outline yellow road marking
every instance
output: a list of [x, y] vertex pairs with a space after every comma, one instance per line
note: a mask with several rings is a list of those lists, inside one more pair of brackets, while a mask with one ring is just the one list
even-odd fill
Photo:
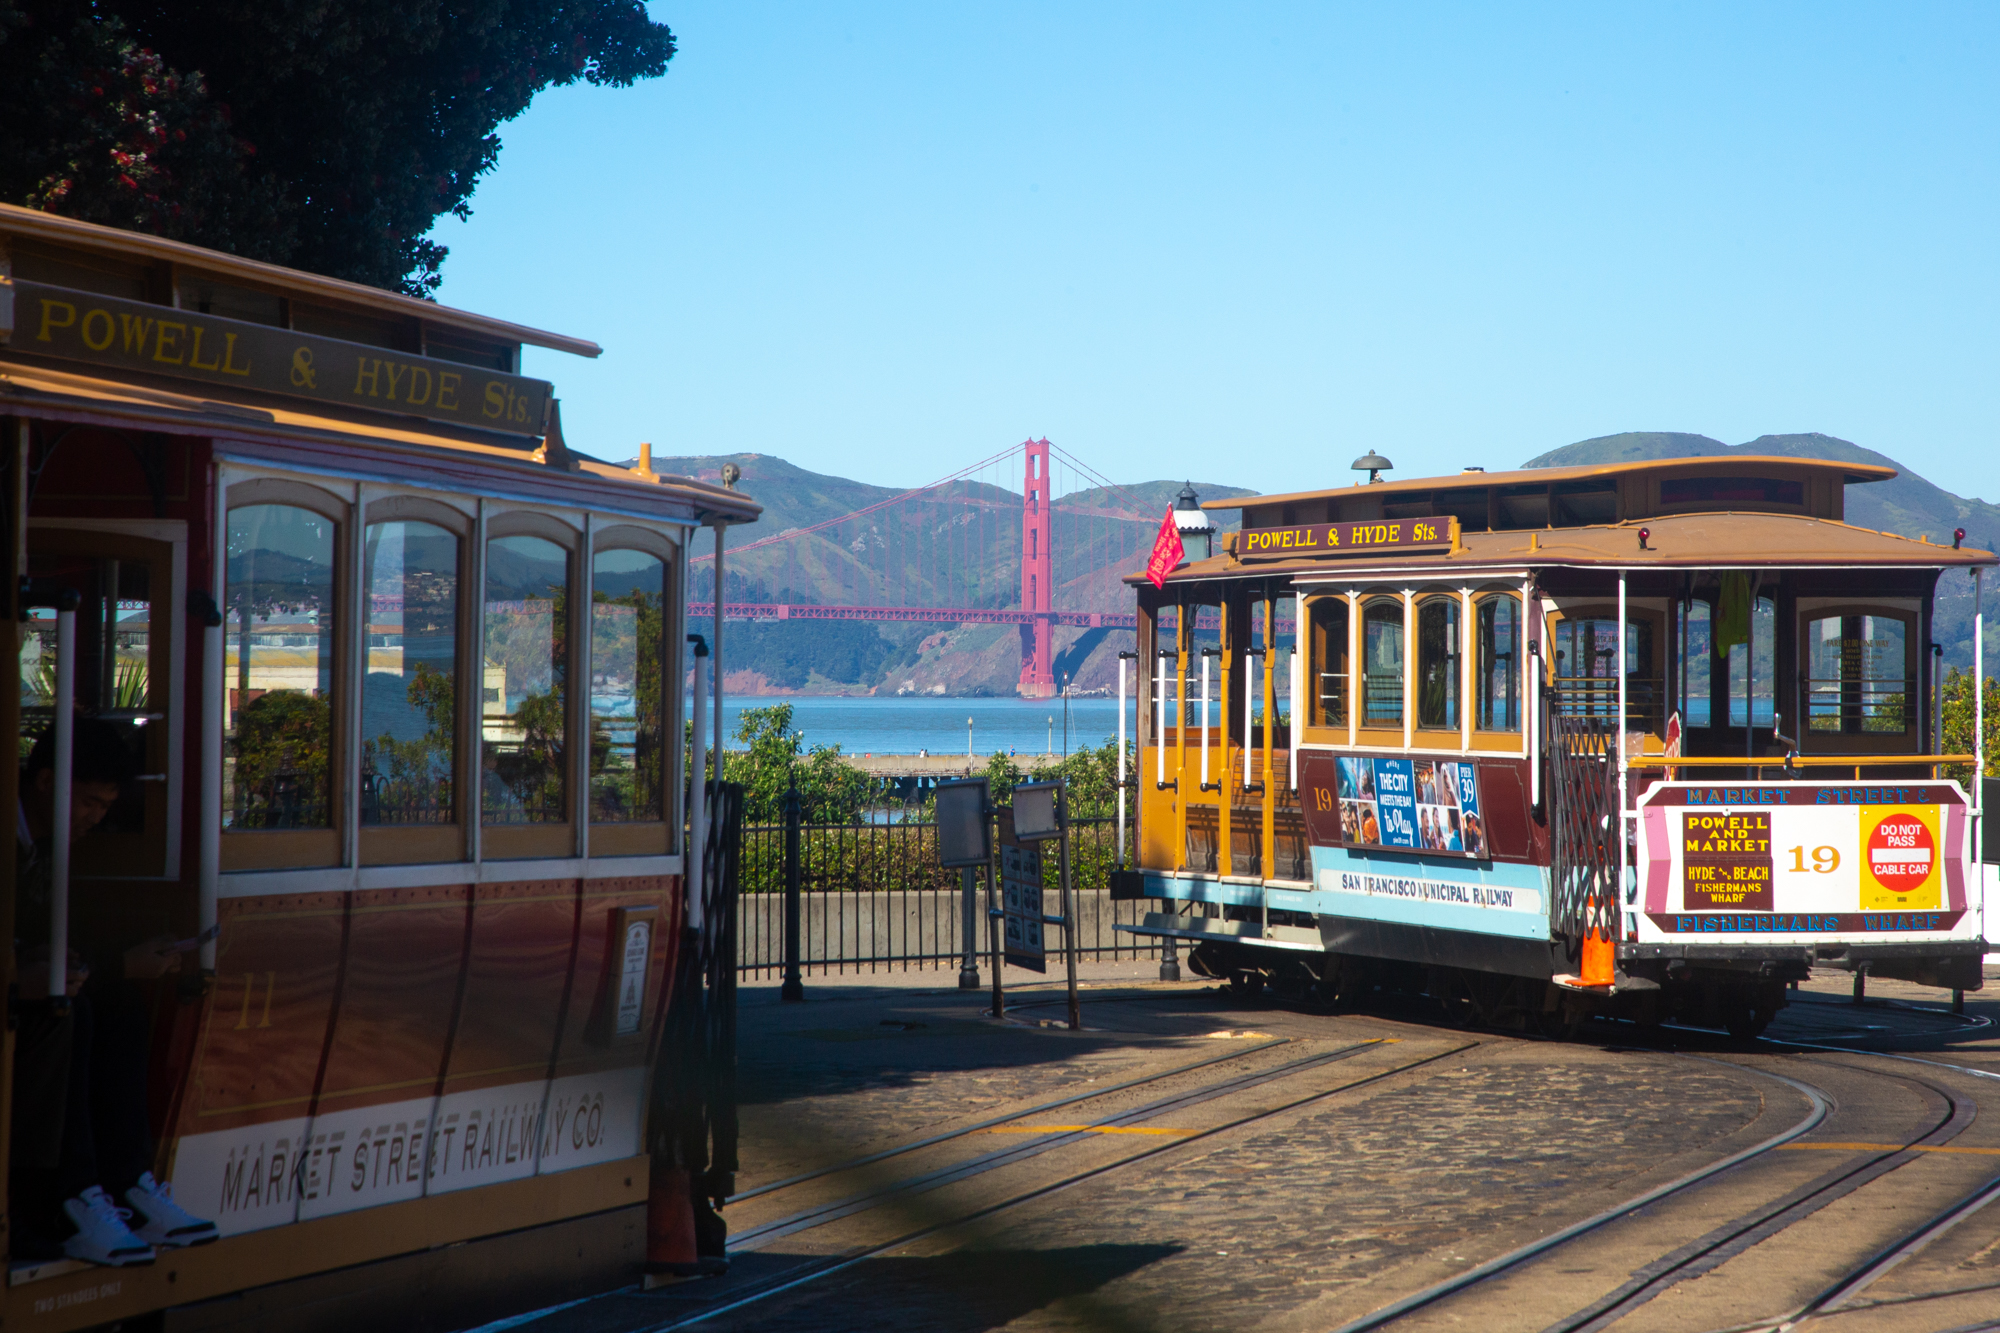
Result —
[[1079, 1132], [1165, 1136], [1185, 1136], [1197, 1132], [1192, 1130], [1167, 1128], [1102, 1126], [1089, 1125], [1042, 1125], [1038, 1126], [1012, 1126], [993, 1128], [980, 1131], [985, 1133], [1036, 1134]]
[[1780, 1150], [1890, 1151], [1909, 1151], [1939, 1153], [2000, 1156], [2000, 1147], [1964, 1147], [1948, 1145], [1917, 1145], [1851, 1142], [1815, 1142], [1780, 1145]]

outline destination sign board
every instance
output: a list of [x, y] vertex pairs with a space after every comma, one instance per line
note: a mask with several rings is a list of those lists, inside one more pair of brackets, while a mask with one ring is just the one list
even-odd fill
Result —
[[1246, 528], [1239, 533], [1235, 548], [1238, 559], [1314, 556], [1353, 556], [1403, 552], [1456, 545], [1456, 518], [1447, 517], [1386, 520], [1369, 520], [1269, 528]]
[[1642, 938], [1678, 938], [1693, 935], [1818, 937], [1831, 934], [1918, 935], [1957, 933], [1970, 908], [1969, 806], [1955, 782], [1899, 781], [1892, 783], [1801, 783], [1765, 784], [1681, 782], [1657, 784], [1642, 797], [1639, 846], [1643, 888]]
[[551, 384], [503, 372], [189, 311], [28, 282], [12, 283], [14, 327], [6, 345], [14, 351], [305, 399], [352, 408], [417, 416], [484, 430], [536, 437], [543, 432]]

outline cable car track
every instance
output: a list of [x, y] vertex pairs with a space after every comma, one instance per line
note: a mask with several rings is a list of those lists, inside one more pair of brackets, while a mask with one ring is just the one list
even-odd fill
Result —
[[[1064, 1175], [1056, 1180], [916, 1228], [887, 1241], [870, 1244], [832, 1255], [808, 1272], [750, 1292], [712, 1308], [646, 1327], [645, 1333], [660, 1333], [704, 1323], [816, 1282], [876, 1256], [1066, 1190], [1089, 1181], [1333, 1097], [1387, 1080], [1475, 1048], [1481, 1043], [1468, 1040], [1330, 1088], [1320, 1089], [1212, 1126], [1177, 1136], [1159, 1145]], [[1153, 1116], [1323, 1067], [1380, 1044], [1378, 1039], [1216, 1085], [1206, 1085], [1185, 1095], [1122, 1113], [1114, 1120]], [[855, 1201], [861, 1206], [828, 1213], [823, 1222], [886, 1206], [910, 1196], [910, 1191], [892, 1186]], [[1088, 1138], [1086, 1133], [1066, 1133], [1027, 1152], [1006, 1150], [1012, 1161]], [[742, 1233], [746, 1240], [761, 1235], [771, 1224]], [[919, 1176], [903, 1184], [914, 1184], [927, 1178]]]

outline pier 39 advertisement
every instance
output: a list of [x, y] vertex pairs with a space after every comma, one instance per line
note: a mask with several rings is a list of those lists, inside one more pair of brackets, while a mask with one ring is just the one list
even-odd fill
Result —
[[1955, 782], [1911, 782], [1878, 785], [1794, 783], [1743, 786], [1677, 782], [1656, 785], [1640, 799], [1639, 857], [1647, 933], [1666, 937], [1787, 934], [1804, 938], [1848, 932], [1934, 937], [1977, 925], [1967, 903], [1970, 803]]
[[1342, 843], [1347, 846], [1424, 851], [1484, 858], [1488, 852], [1475, 767], [1471, 762], [1415, 760], [1348, 756], [1336, 760]]

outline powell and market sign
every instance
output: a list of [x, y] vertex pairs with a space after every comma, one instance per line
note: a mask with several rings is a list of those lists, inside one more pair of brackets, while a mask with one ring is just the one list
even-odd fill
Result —
[[1456, 546], [1456, 518], [1447, 517], [1388, 520], [1371, 520], [1266, 528], [1246, 528], [1237, 536], [1236, 553], [1239, 559], [1333, 555], [1366, 555]]
[[547, 382], [431, 358], [386, 353], [382, 349], [250, 323], [34, 283], [12, 282], [12, 334], [5, 340], [11, 350], [372, 410], [413, 415], [480, 429], [520, 435], [541, 435], [552, 387]]

